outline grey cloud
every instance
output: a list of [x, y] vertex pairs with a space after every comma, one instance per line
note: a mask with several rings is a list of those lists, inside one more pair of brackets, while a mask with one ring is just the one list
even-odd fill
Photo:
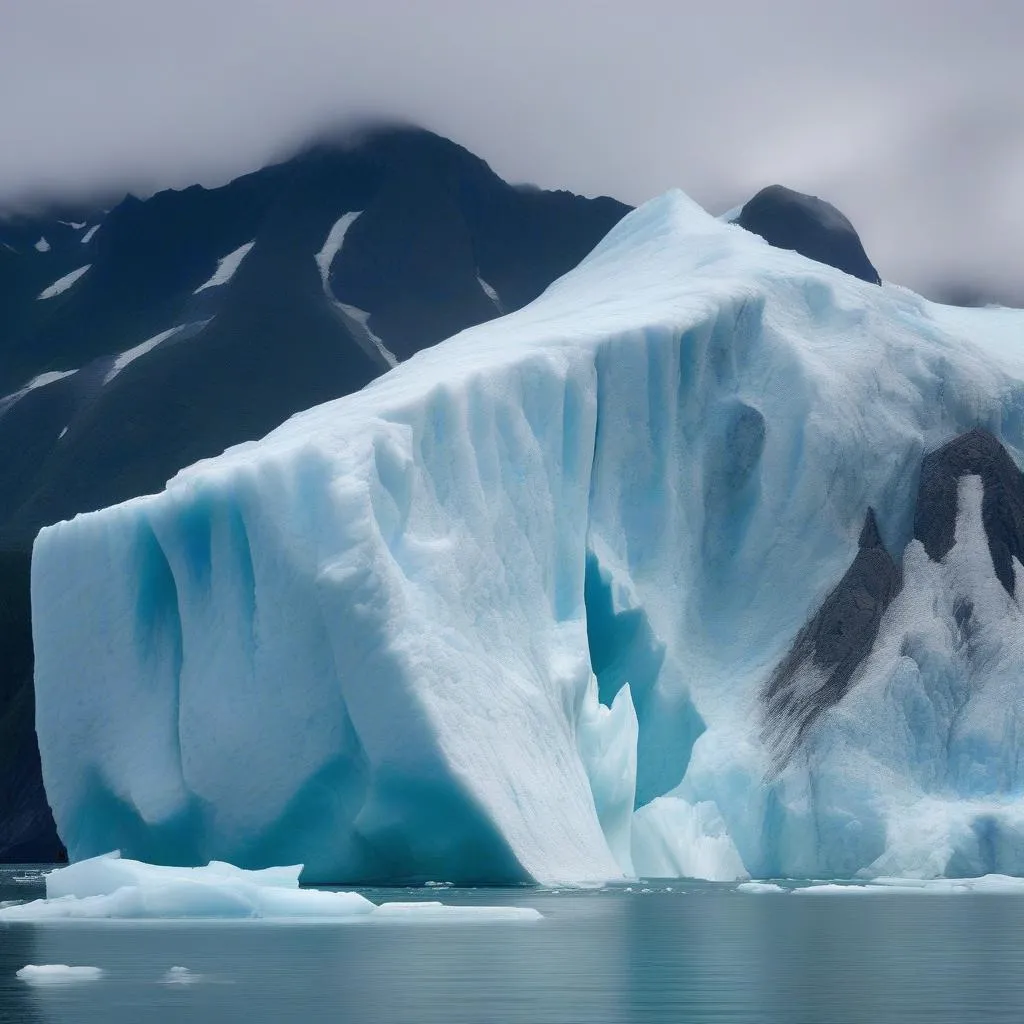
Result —
[[807, 0], [727, 0], [700, 4], [662, 0], [190, 0], [25, 0], [0, 9], [0, 199], [113, 186], [145, 191], [199, 181], [214, 185], [276, 157], [321, 127], [367, 117], [397, 117], [421, 123], [463, 142], [510, 179], [639, 201], [677, 185], [711, 208], [724, 208], [773, 180], [825, 196], [851, 216], [882, 275], [920, 288], [942, 281], [978, 281], [998, 293], [1024, 294], [1024, 199], [1019, 184], [1024, 152], [1024, 77], [1018, 62], [1024, 39], [1024, 5], [1017, 0], [862, 0], [856, 4]]

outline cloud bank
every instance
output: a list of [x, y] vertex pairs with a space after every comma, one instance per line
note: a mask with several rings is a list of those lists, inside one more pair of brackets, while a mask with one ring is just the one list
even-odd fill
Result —
[[279, 0], [95, 0], [88, 4], [34, 0], [4, 5], [0, 25], [0, 202], [125, 187], [141, 193], [193, 183], [215, 185], [281, 156], [320, 129], [367, 118], [402, 118], [447, 134], [485, 158], [506, 178], [639, 202], [677, 185], [714, 210], [725, 208], [775, 181], [828, 198], [852, 218], [882, 276], [931, 291], [947, 283], [1024, 297], [1024, 198], [1019, 182], [1024, 160], [1024, 5], [1018, 1], [864, 0], [855, 5], [805, 0], [722, 0], [716, 4], [647, 0]]

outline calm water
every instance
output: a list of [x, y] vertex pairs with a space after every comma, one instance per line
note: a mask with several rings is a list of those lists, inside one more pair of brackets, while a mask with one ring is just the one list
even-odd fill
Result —
[[[533, 905], [546, 916], [539, 924], [451, 925], [94, 924], [0, 926], [0, 1022], [155, 1023], [166, 1022], [401, 1022], [411, 1024], [618, 1024], [624, 1022], [764, 1022], [794, 1024], [1023, 1021], [1024, 1011], [1024, 897], [980, 895], [925, 896], [902, 894], [804, 897], [740, 894], [727, 887], [674, 881], [600, 891], [494, 890], [368, 890], [371, 899], [442, 898], [445, 902]], [[29, 962], [101, 966], [106, 976], [96, 982], [58, 988], [30, 988], [14, 972]], [[43, 887], [13, 882], [18, 871], [0, 870], [0, 900], [35, 898]], [[202, 977], [189, 985], [168, 985], [161, 980], [171, 966], [184, 966]]]

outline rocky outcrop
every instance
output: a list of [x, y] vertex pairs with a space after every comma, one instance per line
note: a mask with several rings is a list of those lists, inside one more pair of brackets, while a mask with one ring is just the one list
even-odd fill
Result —
[[[783, 768], [819, 716], [841, 701], [855, 683], [855, 673], [873, 649], [884, 613], [903, 586], [902, 571], [882, 544], [873, 511], [869, 509], [853, 563], [816, 613], [800, 631], [787, 655], [776, 667], [762, 692], [764, 738], [773, 752], [775, 771]], [[977, 427], [923, 457], [915, 508], [914, 533], [931, 562], [941, 562], [955, 546], [961, 479], [970, 475], [980, 478], [982, 486], [981, 516], [995, 577], [1012, 598], [1016, 593], [1016, 563], [1024, 563], [1024, 476], [1002, 443], [988, 431]], [[966, 630], [973, 614], [970, 598], [952, 596], [952, 618], [960, 632]]]
[[791, 190], [780, 185], [772, 185], [760, 191], [744, 205], [735, 223], [760, 236], [774, 247], [796, 251], [810, 259], [827, 264], [870, 283], [881, 284], [880, 276], [868, 258], [858, 234], [847, 217], [831, 204], [819, 198]]
[[856, 669], [871, 650], [877, 637], [884, 612], [899, 591], [901, 584], [901, 570], [882, 543], [873, 509], [869, 509], [860, 535], [858, 552], [849, 568], [816, 613], [798, 634], [788, 654], [776, 668], [762, 694], [765, 711], [765, 738], [776, 753], [778, 767], [782, 766], [819, 716], [842, 699], [850, 688]]
[[982, 519], [996, 576], [1009, 594], [1015, 595], [1014, 559], [1024, 563], [1024, 476], [999, 440], [987, 430], [977, 428], [957, 438], [923, 459], [913, 532], [933, 561], [940, 561], [954, 546], [957, 509], [958, 479], [973, 474], [981, 478], [983, 488]]

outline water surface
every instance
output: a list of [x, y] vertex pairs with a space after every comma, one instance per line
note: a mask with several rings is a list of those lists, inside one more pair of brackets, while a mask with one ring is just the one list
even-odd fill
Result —
[[[598, 890], [499, 889], [363, 890], [371, 899], [440, 899], [452, 904], [501, 904], [537, 907], [546, 917], [536, 924], [455, 924], [81, 923], [0, 925], [0, 1021], [123, 1024], [178, 1022], [366, 1022], [372, 1024], [624, 1024], [628, 1022], [723, 1022], [772, 1024], [1012, 1022], [1024, 1021], [1024, 896], [886, 894], [806, 897], [736, 893], [733, 887], [672, 880]], [[14, 976], [28, 962], [99, 966], [106, 972], [98, 982], [55, 988], [30, 988]], [[0, 901], [42, 896], [42, 882], [15, 882], [25, 871], [0, 869]], [[186, 967], [199, 978], [191, 985], [165, 983], [172, 966]]]

